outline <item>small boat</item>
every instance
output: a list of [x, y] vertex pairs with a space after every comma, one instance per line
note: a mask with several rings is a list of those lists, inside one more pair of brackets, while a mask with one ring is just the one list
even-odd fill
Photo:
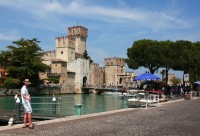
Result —
[[105, 92], [101, 94], [103, 94], [109, 96], [114, 95], [118, 95], [122, 93], [119, 92]]
[[139, 99], [137, 98], [131, 98], [127, 100], [128, 107], [131, 108], [136, 108], [141, 106], [139, 103]]
[[153, 104], [158, 103], [159, 103], [159, 94], [154, 94], [142, 93], [138, 93], [138, 95], [134, 98], [128, 99], [127, 103], [128, 105], [128, 107], [146, 107]]
[[137, 97], [136, 96], [136, 94], [130, 94], [124, 93], [120, 95], [117, 96], [120, 96], [122, 100], [127, 100], [133, 98]]

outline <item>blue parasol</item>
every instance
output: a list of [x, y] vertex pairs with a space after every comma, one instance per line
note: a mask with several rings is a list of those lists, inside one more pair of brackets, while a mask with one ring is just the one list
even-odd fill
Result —
[[159, 80], [160, 78], [159, 77], [154, 75], [154, 74], [149, 73], [145, 73], [138, 76], [139, 77], [134, 78], [134, 81], [143, 80]]
[[195, 81], [197, 82], [193, 82], [196, 84], [200, 84], [200, 81]]

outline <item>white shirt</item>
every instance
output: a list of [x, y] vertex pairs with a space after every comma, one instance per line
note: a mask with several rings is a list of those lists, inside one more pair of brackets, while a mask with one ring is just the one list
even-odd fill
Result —
[[28, 103], [30, 102], [26, 99], [24, 99], [23, 95], [27, 96], [25, 97], [29, 96], [29, 93], [27, 87], [24, 85], [21, 89], [21, 94], [22, 104], [27, 103]]

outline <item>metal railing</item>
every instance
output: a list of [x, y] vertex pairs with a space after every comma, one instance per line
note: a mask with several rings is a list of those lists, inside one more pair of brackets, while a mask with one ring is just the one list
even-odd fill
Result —
[[[31, 103], [33, 112], [32, 114], [32, 118], [39, 119], [50, 119], [64, 117], [68, 116], [81, 115], [81, 110], [82, 104], [76, 104], [75, 97], [73, 96], [63, 96], [59, 97], [31, 97]], [[15, 110], [19, 113], [16, 113], [18, 120], [20, 117], [20, 112], [21, 114], [24, 110], [23, 107], [19, 102], [17, 108], [21, 110]]]

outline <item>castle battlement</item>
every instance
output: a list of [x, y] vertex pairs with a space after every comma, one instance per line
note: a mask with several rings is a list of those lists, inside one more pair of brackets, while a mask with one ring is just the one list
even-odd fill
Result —
[[105, 66], [125, 66], [125, 58], [111, 57], [109, 58], [104, 58], [104, 62]]
[[51, 59], [55, 59], [56, 57], [56, 51], [55, 50], [51, 50], [49, 51], [45, 51], [43, 57], [42, 55], [42, 59], [46, 61], [50, 61]]
[[66, 47], [67, 46], [71, 48], [75, 48], [75, 39], [73, 37], [65, 36], [60, 36], [55, 38], [56, 40], [56, 47]]
[[88, 29], [82, 26], [75, 26], [73, 27], [69, 27], [68, 30], [68, 36], [71, 37], [75, 37], [75, 36], [87, 38], [88, 34]]
[[61, 41], [59, 40], [63, 40], [67, 38], [67, 36], [59, 36], [54, 39]]
[[96, 67], [99, 67], [99, 64], [97, 63], [93, 63], [95, 62], [92, 63], [90, 64]]

